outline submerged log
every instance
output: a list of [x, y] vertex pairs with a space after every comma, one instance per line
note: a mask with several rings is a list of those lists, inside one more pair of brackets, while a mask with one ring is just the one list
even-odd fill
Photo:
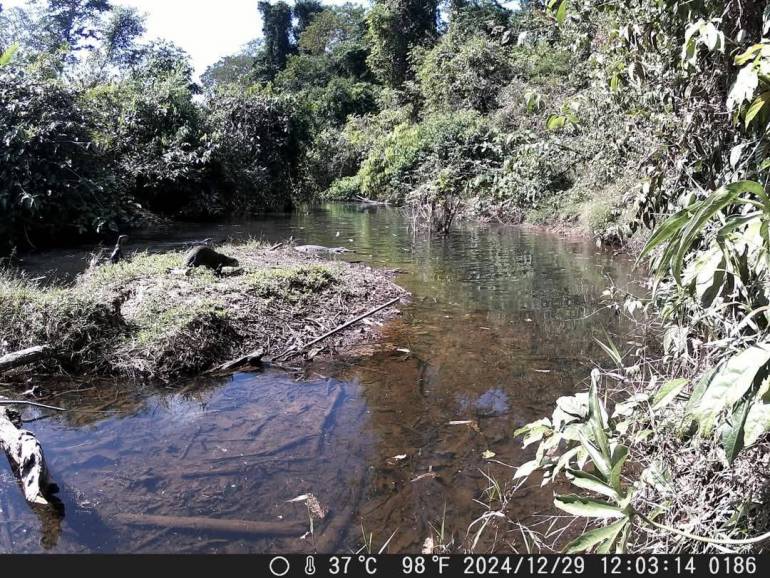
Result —
[[308, 527], [305, 523], [291, 522], [262, 522], [246, 520], [222, 519], [199, 517], [190, 517], [155, 515], [121, 513], [116, 516], [117, 520], [125, 524], [132, 525], [189, 530], [207, 531], [228, 534], [248, 534], [258, 536], [301, 536], [307, 531]]
[[13, 468], [19, 477], [27, 501], [34, 504], [48, 505], [49, 480], [48, 473], [41, 445], [31, 432], [19, 428], [20, 422], [18, 414], [0, 406], [0, 447], [6, 454]]
[[37, 362], [49, 356], [50, 352], [50, 347], [46, 346], [37, 346], [16, 352], [0, 357], [0, 372], [7, 371], [25, 365]]

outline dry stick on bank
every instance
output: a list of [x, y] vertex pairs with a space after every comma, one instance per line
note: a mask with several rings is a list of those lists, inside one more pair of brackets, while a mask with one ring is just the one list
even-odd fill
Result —
[[49, 486], [48, 472], [41, 445], [32, 433], [23, 429], [19, 429], [20, 419], [7, 409], [0, 407], [0, 446], [6, 454], [21, 481], [26, 500], [31, 503], [45, 505], [49, 503], [47, 497]]
[[364, 319], [373, 315], [382, 310], [393, 305], [402, 299], [402, 295], [386, 303], [363, 314], [358, 317], [339, 326], [325, 334], [293, 351], [288, 351], [276, 357], [275, 360], [285, 359], [289, 359], [299, 354], [310, 347], [330, 337]]
[[25, 365], [37, 362], [49, 356], [51, 347], [44, 345], [29, 348], [24, 350], [8, 354], [0, 357], [0, 372], [4, 372]]

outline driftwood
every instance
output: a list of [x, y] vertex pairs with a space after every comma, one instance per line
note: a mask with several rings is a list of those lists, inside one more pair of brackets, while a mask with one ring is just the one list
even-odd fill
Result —
[[50, 347], [46, 346], [37, 346], [31, 348], [16, 352], [0, 357], [0, 372], [7, 371], [25, 365], [37, 362], [49, 356], [50, 354]]
[[302, 346], [298, 349], [293, 351], [287, 351], [275, 358], [275, 360], [290, 358], [300, 354], [301, 352], [318, 343], [355, 324], [394, 304], [403, 299], [403, 296], [399, 296], [378, 307], [368, 311], [356, 318], [341, 325], [312, 341]]
[[233, 372], [246, 367], [254, 368], [262, 366], [262, 358], [265, 354], [264, 350], [260, 348], [245, 355], [222, 364], [206, 372], [206, 374], [213, 374]]
[[131, 525], [215, 532], [225, 534], [247, 534], [257, 536], [302, 536], [307, 530], [307, 524], [295, 522], [262, 522], [246, 520], [222, 519], [217, 519], [201, 517], [189, 517], [154, 515], [121, 513], [116, 516], [117, 520], [125, 524]]
[[0, 446], [6, 454], [13, 467], [20, 479], [26, 500], [31, 503], [45, 505], [49, 504], [47, 497], [50, 486], [47, 469], [41, 445], [32, 433], [23, 429], [19, 429], [20, 423], [18, 415], [0, 406]]

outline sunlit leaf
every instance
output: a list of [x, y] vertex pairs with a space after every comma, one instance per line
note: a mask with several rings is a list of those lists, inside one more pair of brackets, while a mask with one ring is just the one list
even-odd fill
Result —
[[560, 115], [550, 115], [547, 121], [546, 126], [548, 130], [554, 131], [559, 130], [564, 127], [567, 121], [566, 116]]
[[608, 497], [616, 501], [620, 498], [618, 492], [612, 487], [595, 476], [581, 470], [575, 470], [569, 469], [568, 474], [572, 476], [570, 480], [572, 484], [582, 489], [588, 490]]
[[625, 512], [620, 508], [607, 503], [575, 495], [562, 495], [554, 497], [554, 505], [558, 508], [570, 514], [577, 516], [608, 519], [625, 517]]
[[0, 54], [0, 67], [8, 65], [12, 60], [19, 47], [19, 43], [12, 43], [6, 50]]
[[691, 210], [683, 209], [668, 218], [656, 228], [640, 254], [639, 259], [646, 257], [658, 246], [668, 241], [677, 235], [689, 220]]
[[739, 55], [735, 57], [735, 64], [739, 66], [743, 66], [751, 60], [755, 58], [761, 49], [762, 51], [763, 45], [761, 44], [755, 44], [745, 51]]
[[[605, 527], [594, 529], [583, 534], [566, 546], [564, 550], [565, 554], [575, 554], [583, 552], [587, 552], [598, 545], [602, 551], [607, 552], [612, 549], [617, 537], [629, 522], [629, 519], [623, 519]], [[600, 553], [598, 549], [596, 553]]]
[[654, 397], [652, 401], [652, 407], [653, 411], [657, 411], [671, 403], [681, 391], [690, 381], [686, 379], [674, 379], [663, 384]]
[[539, 468], [540, 464], [538, 460], [532, 460], [518, 467], [513, 477], [514, 480], [527, 477]]
[[748, 127], [754, 119], [760, 112], [767, 103], [770, 102], [770, 91], [765, 91], [758, 96], [754, 101], [749, 108], [746, 113], [745, 120], [745, 126]]
[[733, 407], [748, 391], [757, 377], [762, 377], [761, 372], [770, 360], [770, 346], [764, 345], [755, 345], [732, 357], [719, 367], [713, 377], [708, 383], [702, 396], [690, 409], [690, 414], [698, 422], [700, 435], [709, 435], [713, 430], [717, 416], [724, 410], [732, 411]]
[[567, 12], [569, 5], [569, 0], [562, 0], [560, 3], [558, 8], [556, 12], [556, 19], [558, 24], [561, 25], [565, 22], [567, 16]]
[[743, 448], [744, 436], [744, 426], [747, 415], [751, 405], [749, 400], [743, 400], [736, 408], [732, 415], [725, 425], [725, 430], [722, 436], [722, 443], [728, 463], [732, 463]]
[[739, 181], [725, 186], [715, 191], [700, 203], [695, 213], [686, 225], [682, 231], [676, 254], [673, 259], [672, 266], [672, 272], [676, 281], [680, 282], [684, 259], [698, 235], [702, 234], [704, 225], [719, 212], [734, 202], [739, 195], [745, 192], [749, 192], [766, 198], [763, 185], [753, 181]]
[[744, 425], [744, 437], [743, 441], [744, 447], [749, 447], [755, 443], [765, 434], [770, 430], [770, 404], [759, 402], [754, 402], [749, 410]]
[[730, 91], [727, 102], [728, 110], [733, 110], [736, 106], [740, 106], [745, 102], [751, 100], [759, 84], [759, 77], [757, 71], [751, 66], [746, 66], [739, 71], [734, 84]]
[[612, 452], [611, 461], [611, 469], [609, 481], [613, 489], [619, 494], [621, 490], [621, 476], [623, 467], [628, 456], [628, 447], [621, 445], [617, 445]]
[[581, 437], [581, 443], [582, 445], [588, 453], [595, 466], [601, 473], [605, 479], [610, 479], [612, 467], [609, 461], [609, 456], [605, 456], [584, 434]]

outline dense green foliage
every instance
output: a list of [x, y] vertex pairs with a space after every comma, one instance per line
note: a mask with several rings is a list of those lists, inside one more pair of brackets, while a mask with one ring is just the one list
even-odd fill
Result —
[[[704, 444], [719, 452], [721, 472], [767, 441], [770, 424], [770, 198], [767, 187], [770, 164], [770, 2], [742, 0], [558, 0], [520, 2], [509, 9], [494, 0], [375, 0], [368, 9], [355, 4], [329, 7], [315, 0], [259, 2], [264, 36], [208, 68], [198, 85], [185, 52], [164, 41], [142, 43], [143, 21], [135, 11], [111, 6], [108, 0], [47, 0], [0, 13], [0, 250], [65, 234], [103, 233], [132, 225], [148, 215], [205, 218], [284, 208], [301, 199], [365, 197], [410, 205], [418, 219], [444, 232], [458, 213], [496, 221], [562, 221], [589, 229], [599, 240], [619, 245], [640, 236], [655, 277], [653, 297], [644, 311], [658, 313], [664, 325], [662, 360], [647, 363], [605, 345], [616, 367], [609, 375], [594, 374], [589, 393], [561, 399], [554, 414], [521, 430], [528, 444], [539, 444], [535, 458], [518, 470], [518, 478], [540, 470], [549, 482], [564, 472], [572, 485], [603, 497], [561, 496], [554, 503], [568, 513], [616, 521], [580, 536], [570, 550], [642, 550], [638, 524], [696, 543], [711, 543], [678, 529], [676, 457]], [[714, 534], [742, 537], [767, 525], [736, 482], [718, 490], [729, 498], [718, 513], [702, 512]], [[610, 379], [637, 390], [609, 415], [600, 391]], [[624, 464], [628, 455], [646, 467], [629, 485]], [[626, 310], [639, 315], [640, 301], [626, 295]]]
[[[649, 361], [641, 348], [627, 355], [610, 343], [605, 348], [616, 366], [607, 374], [594, 373], [590, 394], [561, 399], [554, 415], [521, 429], [527, 443], [539, 443], [536, 459], [521, 467], [517, 475], [523, 478], [540, 469], [550, 481], [563, 473], [574, 486], [593, 495], [557, 496], [555, 505], [573, 515], [614, 520], [612, 524], [589, 531], [569, 545], [568, 550], [605, 552], [652, 549], [670, 539], [689, 552], [698, 549], [740, 550], [754, 547], [767, 539], [765, 484], [755, 474], [751, 462], [768, 453], [770, 349], [768, 338], [770, 291], [770, 200], [767, 189], [770, 82], [770, 6], [765, 2], [711, 0], [697, 3], [648, 1], [595, 3], [557, 1], [548, 3], [560, 31], [592, 46], [593, 72], [601, 75], [623, 118], [643, 118], [657, 133], [656, 142], [640, 160], [636, 174], [645, 178], [626, 198], [634, 203], [628, 227], [646, 224], [655, 227], [640, 256], [650, 258], [656, 283], [649, 309], [660, 314], [664, 323], [663, 360]], [[597, 390], [615, 380], [634, 395], [615, 404], [609, 416]], [[695, 459], [713, 472], [708, 478], [686, 477]], [[641, 475], [623, 469], [629, 451], [645, 468]], [[573, 120], [565, 114], [548, 125], [565, 126]], [[696, 509], [683, 496], [705, 496]], [[626, 297], [628, 311], [638, 311], [640, 303]], [[649, 532], [663, 532], [650, 546], [645, 537]]]

